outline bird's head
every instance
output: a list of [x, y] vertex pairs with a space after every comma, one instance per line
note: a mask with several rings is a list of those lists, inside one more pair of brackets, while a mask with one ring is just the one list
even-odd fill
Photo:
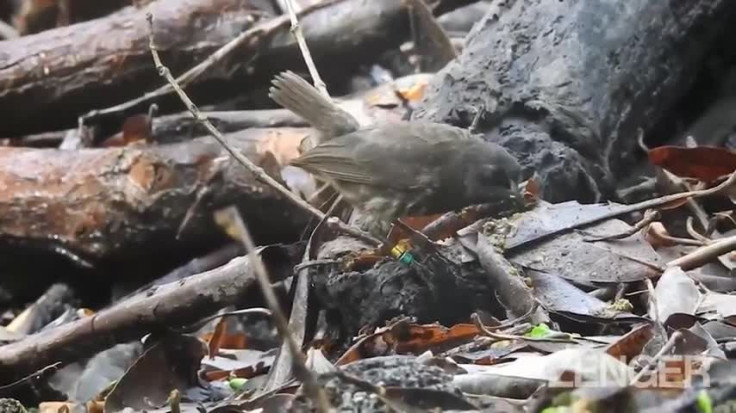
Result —
[[513, 198], [520, 199], [519, 183], [522, 181], [521, 168], [517, 160], [501, 146], [483, 141], [482, 145], [468, 152], [465, 161], [465, 196], [475, 204], [487, 203], [510, 200]]

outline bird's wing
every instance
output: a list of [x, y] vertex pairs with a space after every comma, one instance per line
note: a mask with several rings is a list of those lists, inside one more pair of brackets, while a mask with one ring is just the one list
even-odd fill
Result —
[[317, 175], [350, 183], [366, 184], [402, 190], [415, 190], [434, 185], [444, 161], [457, 147], [457, 140], [464, 138], [458, 135], [457, 129], [441, 125], [442, 131], [438, 130], [436, 125], [400, 122], [365, 129], [329, 140], [308, 151], [290, 163]]
[[441, 145], [455, 145], [459, 141], [473, 139], [472, 135], [467, 130], [444, 124], [427, 122], [425, 121], [413, 121], [409, 130], [407, 128], [407, 135], [410, 135], [411, 139], [422, 140], [428, 145], [436, 146]]
[[356, 162], [355, 155], [355, 146], [360, 144], [357, 140], [351, 139], [350, 140], [348, 135], [342, 137], [336, 138], [323, 143], [313, 148], [291, 162], [291, 164], [302, 168], [312, 173], [331, 179], [360, 184], [375, 184], [374, 180], [369, 170], [359, 163]]
[[402, 190], [415, 190], [434, 185], [436, 180], [435, 175], [440, 172], [442, 163], [441, 159], [445, 159], [449, 156], [447, 144], [440, 139], [426, 139], [425, 135], [416, 131], [406, 123], [396, 123], [361, 131], [364, 135], [360, 145], [356, 145], [353, 156], [355, 163], [366, 169], [373, 171], [372, 176], [376, 185]]

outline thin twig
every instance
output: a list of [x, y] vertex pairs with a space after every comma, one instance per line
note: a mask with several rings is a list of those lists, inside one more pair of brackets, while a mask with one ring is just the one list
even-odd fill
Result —
[[325, 393], [312, 373], [306, 366], [306, 360], [300, 346], [294, 340], [288, 328], [288, 321], [279, 304], [275, 293], [271, 285], [269, 276], [259, 254], [256, 253], [256, 247], [246, 225], [234, 207], [229, 207], [226, 212], [237, 228], [242, 241], [262, 291], [265, 300], [272, 313], [273, 320], [279, 334], [288, 346], [293, 358], [294, 373], [303, 383], [307, 392], [316, 404], [317, 410], [325, 413], [331, 409]]
[[320, 218], [323, 216], [322, 212], [305, 202], [295, 194], [283, 186], [267, 174], [264, 170], [253, 163], [239, 151], [228, 143], [225, 138], [202, 113], [181, 88], [177, 81], [171, 74], [168, 68], [163, 65], [154, 41], [153, 32], [153, 17], [151, 13], [147, 13], [147, 18], [149, 25], [149, 46], [154, 62], [156, 69], [160, 76], [164, 77], [188, 109], [194, 118], [206, 128], [210, 133], [226, 150], [236, 161], [246, 168], [259, 179], [280, 192], [303, 209], [312, 214]]
[[583, 241], [588, 242], [596, 242], [612, 240], [620, 240], [632, 236], [644, 228], [651, 223], [661, 218], [661, 213], [657, 210], [650, 209], [644, 212], [644, 217], [633, 226], [622, 232], [617, 234], [607, 235], [599, 237], [593, 236], [584, 238]]
[[670, 234], [661, 222], [652, 222], [646, 229], [646, 234], [652, 244], [661, 245], [683, 245], [700, 247], [709, 243], [697, 239], [689, 238], [675, 237]]
[[535, 302], [526, 313], [520, 316], [516, 317], [512, 319], [508, 319], [495, 326], [483, 326], [489, 331], [496, 331], [512, 327], [516, 325], [516, 324], [529, 318], [537, 308], [539, 305], [539, 303]]
[[710, 243], [711, 239], [701, 234], [695, 229], [694, 224], [694, 218], [691, 216], [689, 216], [686, 221], [686, 230], [691, 237], [702, 242], [704, 244]]
[[180, 329], [172, 329], [177, 332], [182, 333], [195, 331], [203, 327], [207, 323], [213, 320], [232, 316], [249, 315], [258, 314], [268, 316], [272, 316], [272, 312], [268, 309], [256, 307], [254, 308], [242, 309], [214, 314], [204, 318], [190, 325]]
[[295, 266], [294, 267], [293, 272], [299, 272], [305, 269], [317, 266], [331, 266], [336, 265], [341, 263], [341, 260], [331, 259], [319, 259], [313, 260], [303, 262]]
[[690, 191], [668, 195], [621, 207], [600, 215], [589, 217], [569, 225], [549, 231], [529, 240], [525, 240], [515, 244], [507, 245], [507, 250], [516, 249], [534, 243], [540, 242], [556, 235], [618, 217], [619, 216], [643, 210], [660, 207], [685, 199], [705, 197], [717, 194], [736, 184], [736, 171], [728, 176], [728, 178], [717, 186], [707, 189]]
[[640, 149], [644, 152], [646, 153], [648, 152], [650, 148], [648, 146], [645, 142], [644, 131], [642, 128], [637, 128], [637, 144]]
[[[295, 269], [291, 287], [293, 300], [289, 321], [294, 336], [303, 342], [306, 336], [307, 322], [309, 310], [310, 282], [309, 273], [305, 271], [299, 271]], [[265, 394], [282, 387], [291, 380], [293, 369], [289, 347], [282, 343], [277, 357], [274, 361], [267, 378], [259, 393]], [[315, 257], [317, 249], [317, 242], [324, 220], [321, 220], [314, 228], [309, 236], [302, 255], [302, 261], [309, 260]], [[333, 208], [327, 211], [326, 216], [330, 216], [334, 212]]]
[[685, 271], [697, 268], [729, 252], [736, 250], [736, 236], [732, 236], [714, 241], [707, 245], [699, 248], [683, 256], [671, 261], [666, 264], [667, 267], [672, 267], [679, 266]]
[[312, 202], [316, 201], [318, 197], [322, 195], [328, 188], [331, 188], [331, 185], [328, 183], [324, 183], [321, 187], [316, 190], [312, 195], [308, 197], [308, 202]]
[[324, 82], [321, 78], [318, 72], [315, 64], [305, 40], [301, 26], [297, 18], [296, 8], [293, 3], [293, 0], [285, 0], [291, 24], [291, 33], [297, 41], [297, 43], [313, 81], [314, 85], [325, 97], [330, 98]]
[[184, 231], [195, 216], [197, 210], [205, 197], [212, 193], [211, 183], [218, 179], [222, 178], [224, 171], [224, 167], [220, 160], [221, 159], [226, 159], [226, 157], [217, 158], [213, 161], [214, 169], [210, 172], [210, 176], [205, 179], [201, 187], [196, 192], [194, 200], [187, 210], [177, 230], [175, 239], [180, 240]]
[[368, 242], [374, 246], [378, 246], [382, 244], [382, 242], [376, 238], [364, 232], [357, 228], [347, 225], [338, 218], [333, 216], [326, 219], [326, 223], [328, 228], [341, 232], [347, 235], [353, 236], [355, 238]]
[[673, 333], [665, 344], [655, 356], [654, 356], [652, 361], [643, 367], [641, 371], [628, 383], [632, 386], [635, 386], [641, 379], [645, 374], [651, 370], [652, 366], [659, 362], [665, 354], [671, 350], [683, 335], [683, 333], [678, 330]]
[[531, 337], [515, 335], [505, 334], [492, 331], [487, 327], [483, 323], [478, 315], [474, 313], [471, 318], [476, 327], [485, 335], [497, 341], [506, 340], [518, 340], [530, 342], [544, 342], [567, 343], [577, 343], [577, 341], [572, 339], [553, 338], [535, 337]]
[[[291, 20], [286, 16], [278, 16], [263, 23], [259, 23], [241, 33], [224, 45], [203, 61], [188, 70], [176, 79], [179, 85], [189, 84], [202, 74], [207, 72], [213, 67], [239, 48], [248, 41], [256, 36], [265, 36], [286, 25]], [[80, 118], [83, 123], [94, 118], [125, 111], [145, 102], [167, 95], [175, 90], [170, 84], [166, 84], [139, 97], [123, 103], [103, 109], [91, 111]], [[323, 1], [299, 11], [300, 16], [331, 5], [335, 1]]]
[[32, 382], [35, 380], [39, 380], [49, 376], [60, 368], [62, 362], [57, 362], [50, 365], [46, 366], [39, 370], [31, 374], [13, 382], [5, 385], [0, 385], [0, 395], [5, 396], [12, 394], [10, 391], [15, 389], [19, 386], [27, 382]]
[[486, 111], [485, 106], [481, 106], [477, 109], [471, 124], [468, 128], [468, 131], [473, 134], [478, 133], [479, 125], [481, 120], [485, 115]]
[[[289, 21], [284, 17], [277, 17], [270, 20], [263, 25], [257, 25], [243, 32], [216, 51], [206, 59], [188, 70], [175, 79], [178, 85], [186, 85], [221, 61], [248, 40], [254, 36], [261, 33], [269, 33], [287, 23]], [[102, 109], [97, 110], [93, 110], [82, 116], [80, 119], [82, 123], [95, 118], [125, 111], [138, 105], [169, 94], [176, 89], [169, 83], [162, 86], [139, 97], [117, 105]]]
[[661, 321], [659, 318], [659, 312], [658, 301], [657, 301], [655, 288], [650, 278], [645, 279], [645, 284], [647, 288], [648, 296], [647, 297], [652, 309], [652, 318], [655, 323], [659, 323]]
[[[157, 72], [166, 79], [197, 122], [204, 126], [209, 132], [225, 149], [235, 160], [251, 172], [258, 179], [279, 192], [297, 206], [321, 220], [325, 217], [324, 213], [306, 202], [266, 173], [263, 169], [256, 165], [239, 151], [228, 143], [225, 138], [203, 114], [182, 89], [167, 67], [163, 65], [154, 41], [153, 20], [152, 13], [147, 13], [147, 19], [149, 26], [149, 46]], [[337, 226], [344, 232], [376, 245], [381, 244], [381, 240], [341, 222]]]
[[[736, 221], [732, 215], [732, 211], [730, 212], [718, 212], [714, 214], [716, 219], [724, 219], [728, 220], [734, 225], [736, 225]], [[713, 223], [713, 226], [717, 225], [717, 221]]]

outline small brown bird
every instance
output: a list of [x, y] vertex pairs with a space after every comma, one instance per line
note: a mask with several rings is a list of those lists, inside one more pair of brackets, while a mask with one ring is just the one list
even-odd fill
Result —
[[352, 116], [338, 107], [303, 79], [290, 71], [275, 77], [270, 93], [272, 99], [303, 118], [321, 132], [321, 142], [291, 162], [332, 184], [351, 205], [388, 224], [401, 217], [427, 215], [455, 210], [471, 205], [519, 198], [518, 184], [521, 177], [521, 169], [515, 158], [499, 145], [484, 141], [463, 129], [443, 124], [424, 122], [392, 122], [361, 129]]

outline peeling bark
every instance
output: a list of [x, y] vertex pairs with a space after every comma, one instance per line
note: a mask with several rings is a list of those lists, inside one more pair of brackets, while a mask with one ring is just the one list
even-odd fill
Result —
[[[17, 136], [49, 130], [75, 127], [77, 118], [89, 111], [126, 101], [155, 89], [163, 83], [154, 69], [148, 46], [146, 12], [154, 15], [154, 35], [164, 61], [175, 75], [208, 58], [210, 54], [247, 29], [255, 29], [248, 44], [197, 78], [188, 88], [197, 104], [228, 99], [270, 79], [274, 73], [286, 69], [302, 69], [304, 62], [290, 33], [287, 16], [264, 18], [255, 24], [257, 14], [252, 13], [247, 0], [160, 0], [143, 9], [128, 8], [104, 18], [0, 43], [0, 113], [8, 114], [0, 125], [0, 136]], [[344, 77], [358, 65], [399, 44], [407, 38], [409, 30], [405, 9], [401, 2], [386, 0], [367, 2], [360, 0], [343, 0], [326, 3], [302, 15], [301, 24], [315, 60], [326, 78]], [[173, 97], [160, 102], [164, 111], [181, 106]]]
[[[182, 143], [149, 147], [131, 146], [122, 148], [92, 149], [69, 151], [50, 149], [0, 148], [0, 247], [9, 245], [65, 251], [93, 260], [124, 253], [143, 252], [150, 254], [184, 245], [199, 244], [221, 232], [211, 221], [211, 209], [234, 203], [240, 206], [245, 217], [257, 232], [285, 235], [297, 233], [306, 223], [305, 215], [230, 159], [218, 143], [210, 138], [201, 138]], [[295, 154], [300, 141], [308, 133], [309, 129], [251, 129], [227, 135], [229, 142], [258, 164], [275, 159], [282, 162]], [[177, 231], [187, 213], [195, 203], [195, 213], [182, 233], [182, 239], [176, 240]], [[283, 154], [290, 147], [294, 153]]]

